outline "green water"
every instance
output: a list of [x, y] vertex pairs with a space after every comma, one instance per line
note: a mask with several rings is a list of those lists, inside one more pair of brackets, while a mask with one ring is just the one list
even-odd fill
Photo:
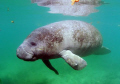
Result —
[[[46, 12], [49, 11], [49, 8], [41, 7], [36, 4], [32, 4], [30, 0], [0, 0], [0, 84], [120, 84], [120, 1], [118, 0], [105, 0], [103, 1], [111, 3], [109, 4], [102, 5], [96, 8], [100, 11], [99, 12], [90, 14], [89, 16], [85, 17], [81, 17], [65, 16], [61, 14], [51, 14]], [[52, 65], [59, 71], [59, 75], [57, 75], [52, 71], [47, 68], [42, 62], [41, 60], [38, 60], [34, 62], [26, 62], [17, 58], [16, 54], [16, 50], [17, 48], [30, 33], [31, 32], [37, 28], [54, 22], [60, 21], [63, 20], [81, 20], [86, 22], [91, 23], [100, 31], [103, 37], [104, 42], [103, 45], [107, 47], [112, 51], [110, 54], [98, 56], [94, 55], [88, 56], [83, 58], [87, 61], [87, 67], [82, 70], [78, 71], [74, 70], [62, 59], [57, 59], [51, 60]], [[15, 21], [12, 24], [11, 21]]]

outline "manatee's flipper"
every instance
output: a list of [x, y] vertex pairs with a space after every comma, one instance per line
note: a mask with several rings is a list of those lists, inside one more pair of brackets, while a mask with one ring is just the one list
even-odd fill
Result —
[[45, 65], [50, 69], [53, 71], [58, 75], [59, 75], [58, 71], [52, 66], [49, 60], [42, 60]]
[[74, 69], [76, 70], [80, 70], [84, 68], [87, 64], [86, 61], [77, 55], [73, 54], [70, 50], [64, 50], [59, 53], [64, 60]]
[[102, 55], [110, 53], [111, 51], [107, 48], [103, 46], [101, 48], [97, 50], [94, 54], [97, 55]]

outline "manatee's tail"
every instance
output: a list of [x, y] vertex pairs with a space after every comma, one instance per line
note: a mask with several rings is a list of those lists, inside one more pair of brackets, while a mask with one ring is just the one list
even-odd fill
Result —
[[112, 51], [107, 48], [103, 46], [95, 52], [93, 53], [96, 55], [103, 55], [108, 54]]
[[52, 66], [49, 60], [42, 60], [45, 65], [51, 70], [53, 71], [58, 75], [59, 75], [58, 71]]

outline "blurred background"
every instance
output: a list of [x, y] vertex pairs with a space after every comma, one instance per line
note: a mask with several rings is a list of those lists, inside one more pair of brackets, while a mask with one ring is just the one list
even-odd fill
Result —
[[[77, 17], [64, 15], [60, 14], [48, 13], [50, 9], [46, 7], [39, 6], [35, 3], [31, 3], [31, 1], [29, 0], [0, 0], [0, 84], [120, 84], [120, 1], [118, 0], [103, 0], [108, 3], [110, 4], [102, 4], [102, 5], [95, 8], [96, 9], [100, 11], [91, 14], [87, 16], [79, 16]], [[35, 29], [48, 24], [59, 21], [63, 21], [61, 20], [79, 20], [84, 21], [88, 23], [90, 23], [100, 31], [102, 35], [103, 39], [103, 45], [111, 50], [111, 53], [106, 55], [98, 55], [100, 56], [93, 55], [82, 58], [87, 61], [87, 67], [82, 70], [78, 71], [72, 69], [62, 58], [50, 60], [53, 66], [58, 70], [59, 74], [60, 75], [57, 75], [52, 71], [47, 68], [42, 62], [41, 60], [38, 60], [34, 62], [27, 62], [19, 59], [16, 55], [16, 50], [18, 47], [29, 34]]]

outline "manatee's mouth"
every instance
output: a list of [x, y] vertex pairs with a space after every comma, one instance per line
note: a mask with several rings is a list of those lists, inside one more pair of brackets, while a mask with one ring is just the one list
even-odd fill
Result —
[[25, 49], [25, 48], [20, 46], [17, 50], [17, 57], [24, 60], [25, 61], [33, 61], [37, 60], [36, 56], [34, 55], [33, 51], [30, 51], [30, 49]]

